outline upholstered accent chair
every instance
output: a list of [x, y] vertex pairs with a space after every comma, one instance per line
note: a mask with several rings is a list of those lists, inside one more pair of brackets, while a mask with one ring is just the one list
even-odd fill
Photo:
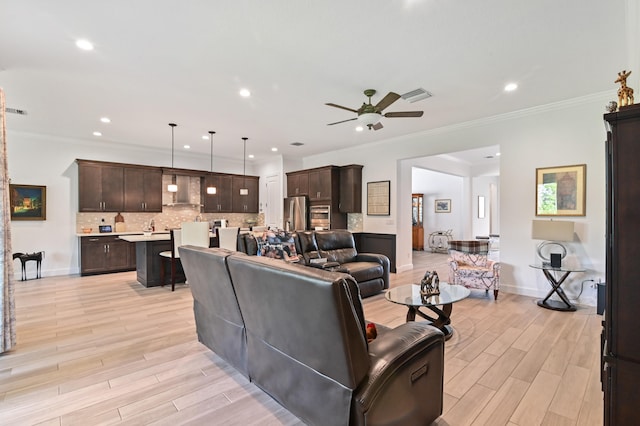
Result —
[[471, 289], [484, 289], [486, 293], [492, 288], [495, 300], [498, 298], [499, 286], [500, 262], [488, 258], [489, 248], [489, 241], [481, 241], [471, 240], [469, 241], [449, 241], [449, 263], [450, 269], [449, 280], [450, 284], [461, 285]]

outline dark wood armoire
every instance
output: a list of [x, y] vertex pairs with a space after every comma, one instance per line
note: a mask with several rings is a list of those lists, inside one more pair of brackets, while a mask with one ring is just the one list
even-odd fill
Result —
[[640, 417], [640, 328], [638, 321], [640, 317], [640, 237], [640, 104], [620, 108], [619, 112], [604, 114], [607, 131], [607, 145], [606, 252], [606, 298], [602, 347], [602, 382], [604, 393], [604, 424], [612, 426], [637, 425]]

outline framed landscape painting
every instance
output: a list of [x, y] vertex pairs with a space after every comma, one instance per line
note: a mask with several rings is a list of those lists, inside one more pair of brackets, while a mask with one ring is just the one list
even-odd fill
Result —
[[450, 213], [451, 211], [451, 199], [436, 199], [435, 202], [435, 212], [438, 213]]
[[541, 168], [536, 168], [536, 216], [585, 216], [586, 204], [586, 164], [581, 165], [561, 166], [557, 167]]
[[11, 220], [46, 220], [46, 186], [26, 185], [10, 184], [10, 198]]

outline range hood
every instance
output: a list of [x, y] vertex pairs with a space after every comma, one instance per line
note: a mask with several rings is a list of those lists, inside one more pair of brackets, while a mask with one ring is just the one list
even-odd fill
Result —
[[[163, 205], [168, 206], [201, 206], [200, 185], [200, 178], [196, 177], [180, 175], [163, 175]], [[174, 180], [178, 188], [177, 192], [169, 192], [166, 186]]]

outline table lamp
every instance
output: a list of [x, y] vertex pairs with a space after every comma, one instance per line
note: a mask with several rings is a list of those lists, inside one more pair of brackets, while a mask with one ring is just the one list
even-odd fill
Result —
[[[566, 241], [573, 241], [574, 237], [574, 222], [570, 221], [536, 220], [532, 220], [532, 239], [543, 240], [537, 247], [537, 253], [542, 261], [543, 266], [550, 266], [555, 268], [559, 268], [563, 259], [566, 257], [567, 253], [566, 247], [559, 242]], [[555, 252], [551, 247], [555, 247], [560, 253]]]

